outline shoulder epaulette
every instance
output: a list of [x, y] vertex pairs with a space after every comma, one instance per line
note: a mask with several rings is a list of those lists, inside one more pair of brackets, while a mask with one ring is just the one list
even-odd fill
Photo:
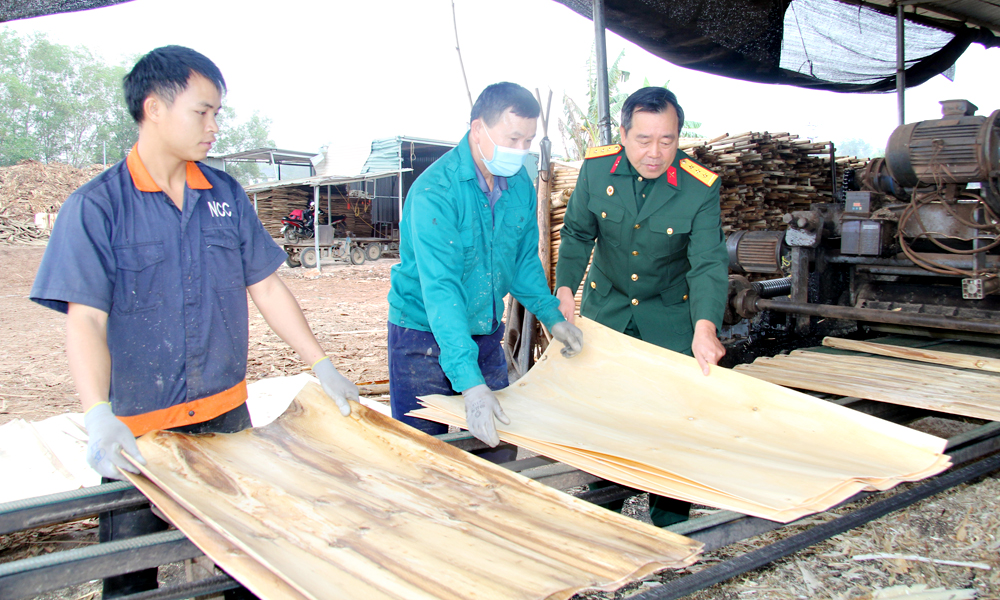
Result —
[[697, 179], [706, 186], [711, 186], [719, 176], [717, 174], [689, 159], [685, 158], [680, 161], [680, 167], [685, 171]]
[[584, 159], [588, 159], [609, 156], [619, 153], [622, 149], [621, 144], [614, 144], [610, 145], [587, 148]]

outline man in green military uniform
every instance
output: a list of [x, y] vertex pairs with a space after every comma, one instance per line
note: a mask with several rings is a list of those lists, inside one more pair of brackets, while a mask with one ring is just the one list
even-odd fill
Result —
[[[723, 317], [728, 285], [728, 257], [720, 223], [719, 177], [677, 148], [684, 114], [674, 94], [665, 88], [646, 87], [632, 94], [623, 105], [620, 128], [622, 144], [589, 149], [564, 218], [556, 276], [556, 291], [562, 313], [572, 322], [575, 295], [593, 251], [593, 261], [585, 283], [581, 314], [619, 332], [696, 358], [705, 376], [726, 352], [715, 334]], [[691, 504], [650, 494], [650, 514], [654, 524], [661, 527], [686, 520]]]

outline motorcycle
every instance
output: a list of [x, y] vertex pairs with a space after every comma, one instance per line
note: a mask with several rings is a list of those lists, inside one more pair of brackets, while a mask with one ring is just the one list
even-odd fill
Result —
[[[285, 240], [289, 243], [295, 243], [313, 238], [315, 234], [315, 213], [313, 204], [310, 202], [310, 207], [306, 209], [294, 209], [284, 218], [281, 221], [283, 225], [281, 232]], [[331, 218], [331, 224], [342, 229], [345, 226], [346, 216], [342, 215], [336, 215]], [[320, 216], [325, 213], [319, 211]]]

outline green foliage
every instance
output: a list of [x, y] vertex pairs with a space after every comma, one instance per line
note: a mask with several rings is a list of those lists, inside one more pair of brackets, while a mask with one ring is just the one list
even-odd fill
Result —
[[[588, 101], [586, 112], [571, 98], [564, 94], [563, 102], [564, 108], [564, 119], [559, 119], [558, 126], [570, 159], [575, 160], [582, 158], [587, 148], [600, 145], [600, 135], [598, 127], [598, 106], [596, 60], [596, 52], [593, 52], [587, 62], [588, 84]], [[620, 143], [619, 124], [618, 119], [622, 106], [629, 94], [619, 91], [619, 86], [628, 80], [630, 73], [621, 69], [619, 65], [624, 55], [623, 49], [608, 70], [609, 101], [610, 109], [609, 113], [612, 135], [612, 143]]]
[[[235, 110], [229, 107], [223, 107], [217, 118], [219, 129], [216, 142], [213, 147], [213, 153], [225, 154], [261, 148], [274, 148], [276, 144], [270, 137], [269, 130], [272, 122], [270, 118], [260, 116], [256, 110], [248, 120], [237, 124]], [[226, 164], [226, 171], [244, 186], [264, 180], [264, 174], [257, 163], [247, 162], [235, 162]]]
[[836, 144], [836, 152], [837, 156], [853, 156], [861, 158], [874, 158], [884, 156], [884, 148], [877, 148], [860, 138], [852, 138]]
[[[588, 83], [587, 106], [586, 112], [571, 98], [565, 94], [563, 99], [564, 117], [559, 119], [558, 125], [569, 160], [578, 160], [583, 157], [587, 148], [601, 145], [598, 124], [598, 109], [596, 63], [596, 52], [594, 50], [587, 62]], [[608, 73], [610, 120], [613, 144], [621, 143], [619, 119], [623, 105], [629, 94], [620, 90], [620, 85], [628, 81], [630, 73], [619, 66], [625, 54], [623, 49], [609, 68]], [[680, 137], [699, 138], [705, 137], [696, 131], [702, 126], [701, 122], [685, 120]], [[643, 88], [651, 86], [648, 78], [644, 78]], [[668, 87], [669, 81], [662, 86]]]
[[[110, 66], [83, 48], [75, 49], [52, 43], [44, 35], [22, 38], [6, 28], [0, 30], [0, 111], [0, 167], [28, 159], [44, 162], [65, 162], [79, 167], [104, 161], [105, 151], [108, 164], [123, 160], [138, 138], [138, 128], [126, 108], [121, 81], [139, 57], [133, 57], [117, 66]], [[237, 122], [235, 111], [227, 106], [219, 114], [220, 129], [214, 151], [222, 154], [275, 145], [269, 136], [271, 121], [255, 112], [246, 122]], [[251, 162], [228, 165], [227, 170], [244, 184], [261, 179], [260, 168]]]
[[43, 34], [24, 39], [5, 29], [0, 31], [0, 103], [5, 109], [0, 115], [0, 164], [7, 166], [28, 158], [45, 162], [64, 162], [79, 166], [101, 161], [106, 143], [109, 161], [119, 160], [137, 139], [137, 131], [126, 110], [121, 92], [121, 80], [126, 68], [109, 66], [83, 48], [75, 49], [49, 42]]

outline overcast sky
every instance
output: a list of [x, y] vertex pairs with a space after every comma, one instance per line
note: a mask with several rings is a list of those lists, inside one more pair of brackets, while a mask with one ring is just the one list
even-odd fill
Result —
[[[456, 55], [450, 0], [367, 0], [363, 2], [240, 0], [137, 0], [111, 7], [12, 22], [6, 25], [18, 33], [44, 32], [55, 43], [84, 47], [114, 63], [165, 44], [189, 45], [216, 61], [230, 89], [225, 101], [243, 120], [255, 110], [272, 119], [272, 137], [279, 148], [314, 152], [327, 143], [336, 149], [338, 172], [355, 175], [367, 157], [372, 139], [404, 135], [458, 141], [468, 127], [469, 105]], [[669, 81], [690, 120], [703, 122], [702, 133], [709, 137], [746, 131], [787, 131], [826, 142], [860, 138], [880, 149], [897, 123], [895, 94], [841, 94], [743, 82], [676, 67], [609, 32], [607, 39], [610, 60], [624, 48], [623, 68], [633, 74], [624, 91], [636, 90], [646, 78], [657, 85]], [[558, 154], [563, 146], [556, 125], [564, 92], [585, 103], [586, 61], [593, 42], [593, 23], [552, 0], [455, 0], [462, 52], [473, 98], [488, 84], [506, 80], [553, 93], [553, 118], [548, 131]], [[979, 106], [981, 115], [1000, 108], [1000, 79], [995, 76], [1000, 50], [973, 45], [959, 61], [954, 83], [941, 76], [907, 92], [907, 121], [940, 117], [939, 99], [966, 98]]]

